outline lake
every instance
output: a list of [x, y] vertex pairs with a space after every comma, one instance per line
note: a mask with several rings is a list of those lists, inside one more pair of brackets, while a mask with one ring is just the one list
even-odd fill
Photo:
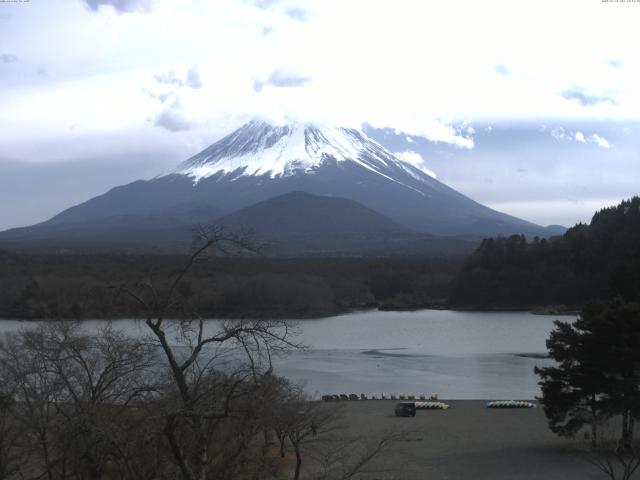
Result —
[[[413, 312], [390, 312], [370, 311], [316, 320], [307, 320], [302, 325], [302, 341], [311, 346], [311, 351], [295, 353], [277, 362], [278, 371], [288, 377], [306, 383], [307, 390], [313, 394], [346, 393], [436, 393], [440, 398], [457, 399], [493, 399], [532, 398], [539, 394], [538, 380], [532, 368], [552, 364], [551, 360], [535, 357], [546, 353], [545, 342], [557, 316], [537, 315], [526, 312], [468, 312], [433, 310], [422, 310]], [[574, 317], [561, 317], [570, 320]]]
[[[532, 314], [527, 312], [468, 312], [437, 310], [422, 310], [413, 312], [392, 312], [366, 311], [326, 318], [300, 321], [300, 342], [309, 346], [309, 350], [274, 359], [276, 371], [298, 383], [303, 383], [307, 391], [314, 396], [336, 393], [393, 393], [438, 394], [439, 398], [456, 399], [532, 399], [539, 394], [538, 380], [533, 371], [534, 366], [551, 365], [551, 360], [537, 357], [545, 353], [545, 343], [555, 319], [570, 320], [574, 318]], [[134, 336], [146, 333], [145, 326], [135, 320], [120, 320], [114, 323]], [[3, 319], [0, 323], [0, 332], [12, 331], [29, 323]], [[104, 322], [88, 320], [87, 327], [96, 327]]]

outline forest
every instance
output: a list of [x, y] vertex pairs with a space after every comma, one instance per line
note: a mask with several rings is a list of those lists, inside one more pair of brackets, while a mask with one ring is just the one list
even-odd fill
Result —
[[634, 197], [615, 206], [597, 211], [589, 224], [578, 224], [567, 231], [564, 235], [547, 239], [534, 238], [528, 241], [524, 236], [501, 237], [485, 239], [478, 248], [466, 261], [451, 288], [451, 304], [472, 308], [508, 308], [519, 307], [530, 308], [553, 305], [579, 306], [589, 299], [602, 299], [619, 296], [626, 300], [637, 300], [640, 296], [640, 197]]
[[[326, 316], [363, 308], [410, 309], [444, 305], [450, 293], [449, 288], [463, 261], [462, 257], [432, 258], [303, 258], [233, 257], [209, 256], [195, 264], [188, 280], [181, 285], [182, 292], [197, 301], [199, 314], [205, 317], [248, 318], [300, 318]], [[54, 319], [131, 318], [141, 314], [134, 302], [118, 293], [117, 287], [122, 284], [166, 283], [176, 269], [185, 262], [187, 256], [112, 254], [74, 255], [70, 254], [24, 254], [0, 252], [0, 317], [19, 319]], [[189, 316], [188, 312], [175, 311], [171, 314], [178, 318]]]
[[[295, 318], [318, 317], [369, 308], [400, 310], [425, 308], [578, 310], [587, 300], [620, 297], [629, 301], [640, 299], [640, 197], [635, 197], [616, 206], [597, 211], [589, 224], [577, 224], [561, 236], [529, 239], [521, 235], [485, 239], [471, 256], [440, 256], [304, 258], [276, 258], [259, 255], [208, 255], [195, 265], [189, 279], [180, 286], [184, 295], [197, 302], [199, 314], [205, 317], [248, 318]], [[131, 318], [141, 314], [134, 302], [118, 293], [118, 285], [154, 283], [160, 285], [167, 281], [188, 256], [104, 253], [100, 254], [43, 253], [34, 254], [0, 251], [0, 317], [19, 319], [44, 319]], [[189, 316], [189, 312], [173, 311], [175, 318]]]

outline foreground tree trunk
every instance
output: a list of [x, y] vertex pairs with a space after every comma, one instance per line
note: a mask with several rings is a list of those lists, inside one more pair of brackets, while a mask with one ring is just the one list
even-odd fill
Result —
[[623, 410], [621, 417], [622, 422], [621, 435], [621, 446], [624, 450], [629, 446], [630, 442], [629, 435], [629, 414], [628, 410]]
[[301, 469], [302, 459], [301, 454], [298, 447], [296, 446], [295, 450], [296, 458], [296, 468], [294, 476], [294, 480], [299, 480], [300, 473]]
[[591, 447], [594, 448], [597, 446], [597, 415], [596, 400], [596, 396], [592, 394], [591, 405], [591, 412], [592, 416], [591, 429]]
[[280, 436], [280, 454], [281, 458], [284, 458], [285, 456], [285, 446], [286, 436], [282, 436], [281, 438]]

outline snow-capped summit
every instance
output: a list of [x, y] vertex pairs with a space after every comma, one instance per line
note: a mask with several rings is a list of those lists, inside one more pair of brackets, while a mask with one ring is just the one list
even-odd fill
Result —
[[323, 127], [310, 123], [298, 122], [280, 126], [257, 120], [248, 123], [198, 154], [179, 165], [172, 173], [186, 175], [197, 181], [217, 174], [237, 176], [260, 176], [267, 175], [271, 178], [291, 176], [300, 173], [314, 173], [326, 162], [352, 162], [368, 170], [393, 181], [393, 176], [398, 168], [420, 178], [419, 171], [396, 157], [390, 152], [357, 129], [337, 127]]
[[346, 241], [351, 252], [360, 253], [373, 246], [399, 252], [416, 247], [416, 235], [465, 236], [484, 236], [504, 234], [550, 235], [542, 227], [488, 208], [459, 193], [411, 164], [400, 159], [357, 129], [321, 126], [305, 123], [274, 125], [261, 121], [252, 121], [180, 164], [171, 172], [146, 181], [138, 181], [114, 188], [108, 192], [62, 212], [43, 224], [0, 234], [0, 243], [8, 241], [18, 245], [37, 244], [57, 245], [65, 248], [72, 244], [90, 248], [99, 244], [165, 248], [169, 245], [185, 245], [189, 239], [189, 226], [198, 223], [219, 222], [224, 225], [249, 227], [297, 245], [295, 252], [305, 248], [318, 252], [337, 247], [336, 240]]

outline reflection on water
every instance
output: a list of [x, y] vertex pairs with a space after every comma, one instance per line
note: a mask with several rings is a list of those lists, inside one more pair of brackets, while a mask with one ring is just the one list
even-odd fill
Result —
[[[545, 341], [557, 317], [518, 312], [466, 312], [424, 310], [415, 312], [385, 312], [371, 311], [300, 322], [300, 342], [308, 345], [309, 349], [275, 359], [276, 371], [305, 386], [309, 393], [317, 395], [328, 393], [437, 393], [440, 398], [459, 399], [531, 399], [540, 393], [532, 368], [551, 364], [551, 360], [545, 358]], [[139, 336], [147, 334], [146, 326], [138, 320], [120, 320], [113, 323], [131, 335]], [[13, 331], [29, 323], [6, 320], [0, 322], [0, 332]], [[87, 321], [85, 325], [89, 330], [104, 325], [104, 321]], [[211, 330], [215, 329], [217, 322], [212, 320], [209, 324]], [[562, 317], [569, 322], [572, 317]]]

